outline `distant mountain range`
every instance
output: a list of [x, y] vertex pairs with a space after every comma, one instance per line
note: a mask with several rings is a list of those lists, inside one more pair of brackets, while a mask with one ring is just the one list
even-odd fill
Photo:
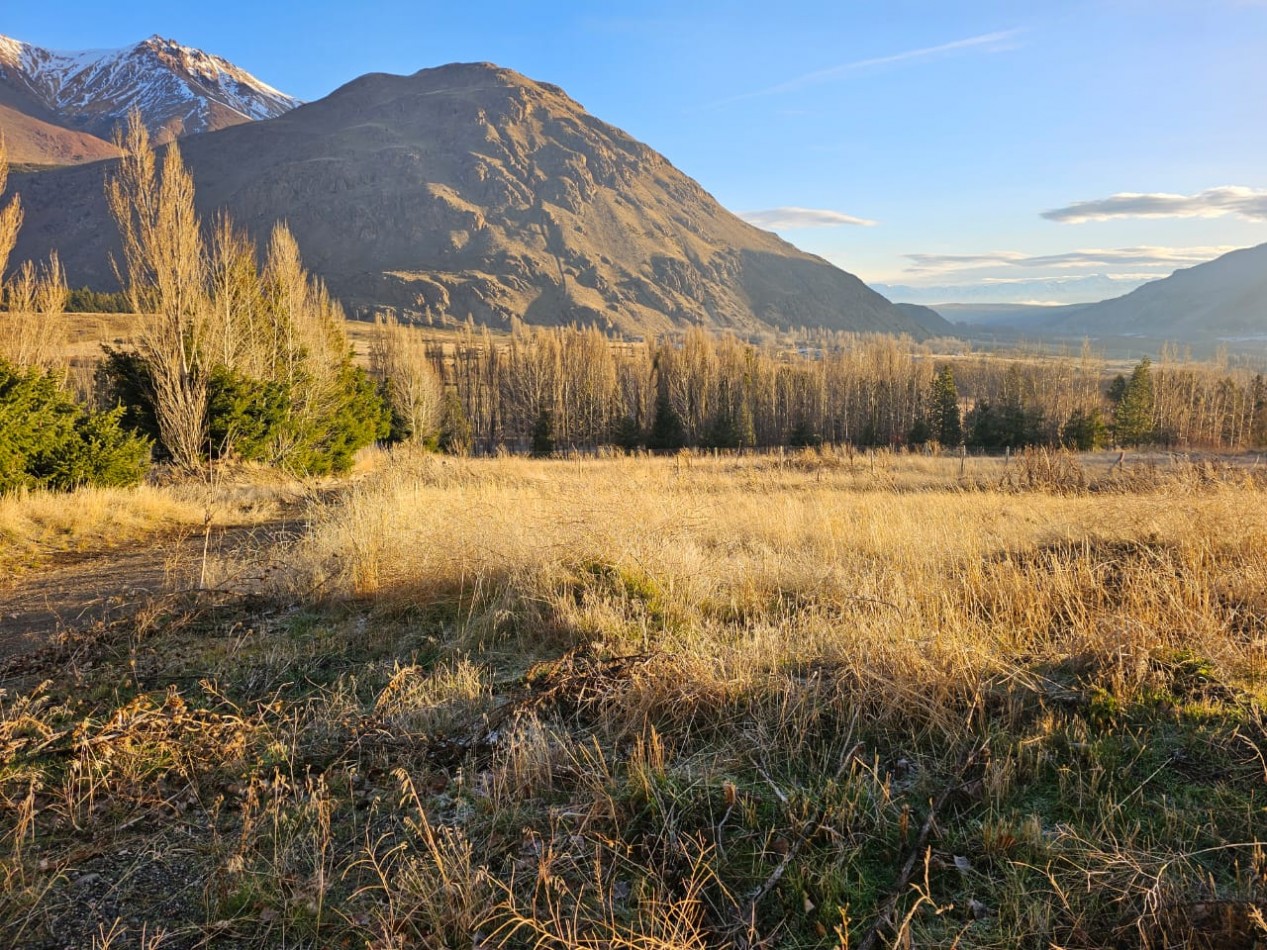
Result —
[[1126, 294], [1095, 303], [1049, 306], [968, 303], [936, 305], [932, 308], [948, 320], [990, 330], [1011, 329], [1033, 336], [1104, 339], [1110, 338], [1203, 343], [1267, 342], [1267, 244], [1230, 252], [1211, 261], [1177, 271], [1165, 278], [1151, 281]]
[[[920, 338], [951, 331], [936, 315], [909, 316], [855, 277], [737, 218], [654, 150], [591, 115], [558, 88], [489, 64], [454, 64], [403, 76], [370, 73], [325, 98], [266, 119], [186, 138], [181, 147], [194, 176], [203, 213], [223, 207], [261, 240], [278, 220], [290, 223], [307, 263], [346, 304], [363, 311], [390, 307], [416, 319], [440, 323], [467, 320], [504, 329], [515, 317], [534, 324], [590, 324], [636, 336], [699, 324], [748, 331], [806, 326], [855, 331], [906, 332]], [[21, 193], [27, 217], [15, 258], [40, 257], [57, 247], [72, 283], [104, 287], [114, 283], [109, 261], [118, 241], [102, 195], [109, 162], [14, 176], [11, 187]]]
[[116, 127], [132, 108], [139, 109], [148, 129], [158, 142], [281, 115], [300, 103], [223, 59], [157, 36], [121, 49], [66, 52], [49, 50], [0, 35], [0, 124], [15, 164], [56, 165], [92, 161], [117, 154], [110, 142]]

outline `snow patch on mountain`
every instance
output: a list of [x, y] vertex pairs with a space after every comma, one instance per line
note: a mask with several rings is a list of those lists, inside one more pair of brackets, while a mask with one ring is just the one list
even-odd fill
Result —
[[301, 103], [224, 59], [156, 35], [132, 46], [108, 50], [60, 51], [46, 49], [0, 35], [0, 77], [30, 95], [69, 124], [106, 137], [132, 108], [139, 109], [149, 130], [162, 139], [211, 130], [246, 121], [278, 117]]

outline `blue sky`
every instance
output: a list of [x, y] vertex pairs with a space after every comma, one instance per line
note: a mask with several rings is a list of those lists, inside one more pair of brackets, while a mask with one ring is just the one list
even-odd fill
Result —
[[13, 2], [0, 17], [0, 33], [57, 49], [123, 46], [156, 32], [222, 55], [290, 94], [313, 100], [366, 71], [407, 72], [451, 61], [489, 60], [563, 87], [589, 110], [661, 151], [726, 205], [872, 282], [897, 299], [1047, 301], [1102, 298], [1233, 248], [1267, 241], [1267, 0], [874, 0], [607, 4], [574, 2], [390, 2], [271, 4], [223, 0], [213, 5], [63, 1], [55, 6]]

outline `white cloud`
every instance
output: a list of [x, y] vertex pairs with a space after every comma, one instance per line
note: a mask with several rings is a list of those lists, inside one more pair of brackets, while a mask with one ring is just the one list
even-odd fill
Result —
[[839, 79], [858, 71], [881, 66], [913, 62], [969, 50], [991, 53], [1017, 49], [1017, 39], [1024, 30], [1017, 28], [978, 35], [933, 46], [913, 49], [887, 55], [856, 60], [803, 74], [762, 89], [727, 98], [712, 105], [721, 105], [754, 98], [785, 93]]
[[1267, 221], [1267, 190], [1238, 186], [1221, 186], [1190, 195], [1162, 193], [1120, 193], [1101, 199], [1077, 202], [1065, 207], [1042, 212], [1042, 217], [1054, 221], [1073, 224], [1122, 218], [1212, 218], [1234, 215], [1250, 220]]
[[739, 213], [740, 218], [760, 228], [774, 231], [845, 226], [874, 226], [877, 222], [836, 211], [824, 209], [814, 209], [791, 206]]
[[1083, 249], [1056, 254], [1035, 255], [1012, 251], [1005, 251], [974, 254], [908, 254], [904, 256], [913, 263], [907, 270], [910, 274], [933, 275], [988, 268], [1009, 267], [1068, 269], [1118, 267], [1125, 265], [1136, 267], [1174, 268], [1205, 262], [1237, 248], [1233, 246], [1170, 247], [1143, 246], [1117, 249]]

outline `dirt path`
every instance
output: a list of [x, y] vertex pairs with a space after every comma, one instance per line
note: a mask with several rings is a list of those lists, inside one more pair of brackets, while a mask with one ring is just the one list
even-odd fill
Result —
[[0, 578], [0, 661], [53, 644], [58, 634], [123, 615], [164, 594], [199, 589], [204, 579], [204, 563], [211, 569], [228, 562], [240, 563], [241, 569], [229, 578], [209, 576], [211, 583], [245, 593], [260, 591], [269, 559], [258, 555], [299, 533], [299, 523], [278, 521], [252, 525], [212, 528], [209, 536], [202, 532], [154, 537], [139, 547], [118, 549], [67, 559], [17, 579], [12, 585]]

